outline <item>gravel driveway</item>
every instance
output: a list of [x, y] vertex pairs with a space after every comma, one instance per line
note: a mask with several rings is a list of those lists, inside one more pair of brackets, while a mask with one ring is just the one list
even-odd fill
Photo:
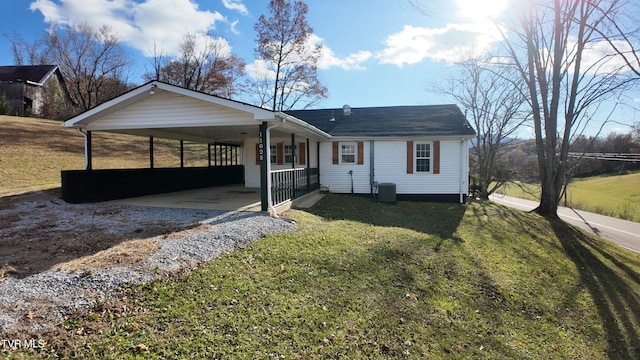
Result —
[[0, 314], [0, 334], [38, 333], [58, 324], [70, 313], [90, 309], [94, 303], [108, 298], [124, 285], [141, 283], [197, 266], [235, 248], [269, 234], [296, 230], [294, 225], [282, 219], [271, 218], [261, 213], [178, 209], [99, 204], [69, 205], [51, 194], [37, 193], [26, 196], [0, 199]]

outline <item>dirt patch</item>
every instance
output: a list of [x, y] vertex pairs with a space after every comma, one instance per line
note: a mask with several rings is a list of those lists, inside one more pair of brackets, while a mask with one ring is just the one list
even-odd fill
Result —
[[132, 264], [141, 260], [158, 248], [158, 244], [152, 239], [157, 235], [167, 235], [190, 227], [172, 222], [161, 222], [156, 219], [145, 220], [142, 213], [139, 219], [131, 219], [132, 215], [121, 206], [100, 204], [67, 204], [59, 198], [59, 191], [50, 190], [0, 198], [0, 279], [8, 275], [24, 277], [50, 269], [75, 271]]

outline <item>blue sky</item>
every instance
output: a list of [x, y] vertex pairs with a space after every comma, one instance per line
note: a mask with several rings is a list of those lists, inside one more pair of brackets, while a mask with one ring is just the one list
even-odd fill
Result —
[[[428, 9], [435, 16], [426, 16], [410, 5], [410, 0], [306, 0], [309, 7], [308, 21], [314, 29], [314, 38], [310, 41], [323, 45], [323, 55], [319, 70], [321, 79], [329, 90], [329, 96], [318, 107], [340, 107], [346, 103], [354, 107], [454, 103], [453, 99], [428, 91], [433, 84], [442, 84], [457, 71], [453, 63], [468, 53], [481, 54], [499, 41], [499, 36], [488, 20], [493, 16], [498, 16], [509, 0], [472, 0], [424, 1], [435, 5]], [[260, 15], [267, 12], [268, 1], [246, 0], [13, 0], [3, 2], [3, 10], [0, 14], [0, 34], [18, 33], [28, 41], [41, 34], [51, 23], [74, 24], [85, 22], [97, 26], [107, 24], [119, 34], [121, 40], [129, 49], [138, 65], [130, 80], [135, 83], [143, 83], [141, 76], [149, 65], [145, 55], [149, 55], [154, 42], [168, 53], [175, 51], [185, 32], [213, 32], [223, 37], [228, 50], [245, 59], [248, 73], [260, 71], [254, 62], [255, 33], [253, 28]], [[9, 40], [0, 35], [0, 64], [8, 65], [13, 63]], [[634, 112], [624, 109], [624, 121], [630, 123], [638, 121]], [[606, 131], [628, 132], [628, 128], [613, 124]], [[523, 131], [520, 136], [527, 137], [527, 132]]]

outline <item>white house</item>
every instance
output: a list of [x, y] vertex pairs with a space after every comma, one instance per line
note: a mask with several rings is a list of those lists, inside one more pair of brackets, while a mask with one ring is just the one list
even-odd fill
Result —
[[[376, 196], [381, 184], [394, 183], [398, 199], [410, 199], [464, 202], [468, 191], [469, 140], [476, 134], [457, 106], [451, 105], [350, 108], [274, 112], [243, 103], [193, 91], [156, 81], [152, 81], [66, 121], [65, 126], [79, 128], [86, 136], [87, 165], [85, 170], [62, 172], [63, 198], [70, 202], [88, 202], [239, 182], [250, 188], [261, 188], [262, 210], [320, 187], [336, 193], [349, 193]], [[91, 170], [91, 133], [96, 131], [133, 134], [149, 138], [150, 164], [149, 169], [111, 170]], [[231, 163], [200, 168], [157, 169], [153, 166], [153, 138], [164, 138], [205, 143], [211, 146], [224, 146], [237, 155]]]

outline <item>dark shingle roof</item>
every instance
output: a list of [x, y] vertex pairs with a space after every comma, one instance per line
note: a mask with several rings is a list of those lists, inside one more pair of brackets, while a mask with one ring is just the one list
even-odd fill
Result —
[[301, 110], [285, 111], [285, 113], [302, 120], [334, 136], [381, 137], [407, 137], [430, 136], [472, 136], [476, 133], [460, 110], [456, 105], [428, 105], [424, 106], [403, 106], [381, 107], [352, 108], [350, 116], [344, 116], [342, 108], [333, 109]]
[[29, 81], [37, 83], [42, 83], [50, 73], [56, 69], [56, 65], [33, 65], [31, 66], [0, 66], [0, 81]]

